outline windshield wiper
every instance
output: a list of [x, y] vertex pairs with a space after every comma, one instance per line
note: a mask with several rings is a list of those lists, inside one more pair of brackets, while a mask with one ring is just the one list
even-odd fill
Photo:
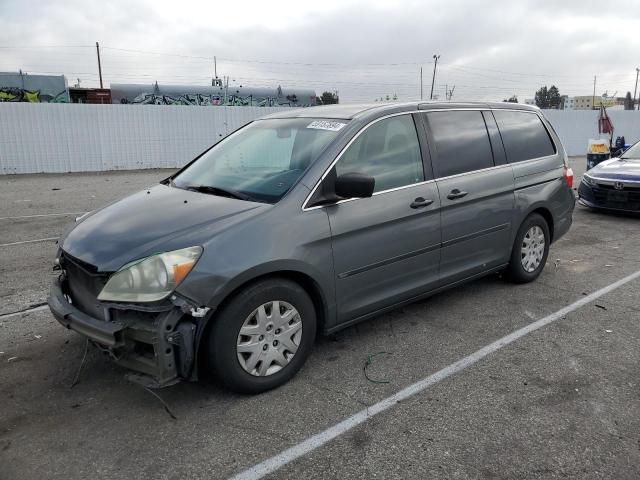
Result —
[[216, 195], [221, 196], [243, 200], [250, 201], [256, 201], [252, 197], [248, 195], [241, 192], [235, 191], [207, 185], [187, 185], [182, 187], [187, 190], [208, 194]]

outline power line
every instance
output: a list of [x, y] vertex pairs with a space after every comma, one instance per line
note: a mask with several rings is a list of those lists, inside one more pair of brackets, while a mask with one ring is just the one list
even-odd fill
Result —
[[[353, 66], [357, 65], [366, 66], [384, 66], [407, 65], [421, 65], [431, 63], [430, 61], [416, 62], [375, 63], [350, 64], [332, 63], [293, 62], [283, 61], [260, 60], [250, 59], [236, 59], [221, 57], [216, 57], [220, 60], [232, 63], [245, 63], [268, 64], [287, 65], [310, 66], [343, 66], [348, 65]], [[130, 49], [126, 49], [104, 46], [101, 48], [111, 50], [163, 56], [170, 56], [186, 58], [201, 59], [209, 61], [213, 61], [213, 56], [200, 56], [149, 51]]]
[[93, 45], [40, 45], [38, 46], [0, 46], [0, 49], [35, 49], [56, 48], [93, 48]]
[[[373, 63], [322, 63], [245, 59], [238, 59], [218, 57], [219, 60], [231, 63], [253, 63], [257, 64], [317, 67], [321, 66], [340, 67], [379, 66], [419, 66], [434, 63], [430, 60], [401, 62]], [[463, 71], [476, 70], [512, 75], [532, 77], [578, 78], [584, 76], [579, 74], [539, 73], [509, 71], [482, 67], [476, 67], [471, 65], [439, 62], [444, 67], [458, 69]], [[161, 56], [167, 56], [203, 60], [209, 62], [213, 61], [213, 56], [203, 56], [122, 48], [102, 45], [101, 49], [106, 50]], [[27, 46], [3, 45], [0, 49], [39, 49], [62, 48], [95, 48], [95, 45], [37, 45]], [[612, 72], [603, 74], [600, 76], [610, 76], [615, 75], [629, 79], [633, 74], [621, 74]], [[495, 79], [505, 80], [504, 77], [487, 77]], [[482, 75], [476, 72], [475, 75]]]
[[[321, 63], [268, 60], [237, 59], [217, 57], [218, 61], [239, 74], [231, 77], [241, 82], [262, 83], [275, 82], [290, 86], [336, 89], [338, 85], [354, 91], [349, 97], [363, 95], [375, 97], [373, 92], [394, 93], [419, 98], [419, 86], [416, 81], [420, 68], [434, 61], [371, 63]], [[211, 66], [214, 57], [101, 46], [103, 74], [106, 82], [125, 83], [160, 81], [186, 84], [190, 82], [209, 83], [211, 76]], [[549, 78], [556, 77], [556, 84], [563, 90], [587, 90], [592, 84], [581, 74], [564, 75], [560, 74], [515, 72], [462, 64], [438, 62], [439, 83], [432, 82], [434, 89], [447, 83], [457, 85], [456, 96], [493, 97], [504, 94], [524, 95], [535, 90]], [[27, 65], [21, 64], [21, 68], [32, 73], [50, 73], [89, 77], [91, 83], [100, 77], [94, 72], [85, 71], [95, 66], [95, 51], [85, 50], [81, 52], [66, 50], [96, 48], [90, 45], [42, 45], [38, 46], [0, 46], [4, 50], [9, 52], [13, 49], [22, 53], [8, 53], [3, 63], [16, 62], [16, 58], [29, 59]], [[598, 76], [599, 84], [609, 89], [627, 89], [632, 81], [632, 73], [608, 72]], [[42, 49], [54, 49], [42, 60], [36, 57]], [[174, 61], [147, 56], [174, 57]], [[178, 69], [181, 75], [171, 74]]]

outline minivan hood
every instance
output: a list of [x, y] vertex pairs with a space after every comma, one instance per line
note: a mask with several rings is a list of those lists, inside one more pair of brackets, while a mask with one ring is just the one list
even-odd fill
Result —
[[623, 180], [640, 180], [640, 160], [632, 159], [624, 159], [614, 158], [600, 163], [593, 168], [587, 171], [587, 175], [596, 177]]
[[217, 225], [221, 229], [230, 222], [224, 221], [243, 215], [264, 205], [246, 201], [189, 191], [160, 184], [149, 189], [138, 192], [92, 213], [73, 227], [62, 240], [62, 249], [71, 256], [97, 267], [98, 271], [114, 271], [131, 261], [159, 252], [201, 244], [216, 233]]

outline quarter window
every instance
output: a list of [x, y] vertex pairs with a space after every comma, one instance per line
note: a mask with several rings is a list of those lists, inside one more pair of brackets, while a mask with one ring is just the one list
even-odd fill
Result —
[[424, 174], [419, 143], [414, 122], [411, 115], [400, 115], [378, 121], [363, 131], [344, 153], [336, 165], [336, 172], [338, 176], [348, 173], [360, 173], [372, 176], [375, 180], [374, 192], [382, 191], [413, 184], [424, 181]]
[[552, 155], [557, 152], [546, 129], [539, 117], [535, 113], [511, 111], [494, 110], [494, 115], [500, 131], [508, 162], [511, 163]]
[[428, 124], [430, 128], [436, 153], [435, 157], [435, 169], [439, 178], [492, 167], [494, 163], [491, 146], [484, 119], [481, 111], [445, 111], [427, 113]]

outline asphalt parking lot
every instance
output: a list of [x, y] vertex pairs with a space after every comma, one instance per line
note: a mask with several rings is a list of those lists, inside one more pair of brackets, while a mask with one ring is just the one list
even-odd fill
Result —
[[[77, 385], [71, 388], [86, 349], [83, 338], [62, 328], [45, 309], [36, 309], [45, 299], [56, 247], [53, 240], [74, 217], [166, 177], [167, 170], [94, 174], [0, 176], [0, 479], [160, 478], [218, 479], [231, 477], [313, 436], [517, 330], [640, 270], [640, 217], [601, 214], [577, 205], [572, 230], [551, 247], [548, 264], [536, 283], [515, 286], [495, 274], [318, 340], [308, 363], [289, 384], [260, 396], [243, 396], [227, 392], [215, 384], [180, 384], [157, 392], [177, 418], [171, 417], [157, 398], [124, 378], [124, 371], [90, 348]], [[566, 314], [391, 407], [281, 467], [266, 478], [507, 478], [640, 478], [640, 281], [639, 277]], [[572, 158], [577, 184], [584, 169], [584, 158]]]

